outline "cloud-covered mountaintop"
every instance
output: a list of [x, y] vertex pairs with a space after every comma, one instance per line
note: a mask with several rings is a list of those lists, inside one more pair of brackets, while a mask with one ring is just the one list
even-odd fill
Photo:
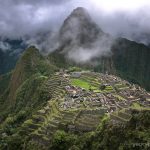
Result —
[[[89, 12], [92, 16], [98, 25], [106, 32], [115, 36], [122, 36], [132, 40], [135, 40], [140, 42], [149, 43], [150, 27], [150, 14], [149, 10], [150, 6], [150, 2], [147, 0], [132, 0], [134, 1], [124, 0], [121, 1], [117, 0], [81, 0], [83, 1], [77, 0], [69, 0], [71, 1], [65, 0], [25, 0], [7, 0], [3, 1], [1, 0], [0, 3], [0, 36], [7, 38], [23, 38], [30, 39], [40, 34], [47, 33], [51, 32], [51, 31], [55, 32], [61, 25], [66, 17], [70, 14], [71, 11], [77, 7], [85, 7]], [[29, 41], [34, 41], [33, 39]]]

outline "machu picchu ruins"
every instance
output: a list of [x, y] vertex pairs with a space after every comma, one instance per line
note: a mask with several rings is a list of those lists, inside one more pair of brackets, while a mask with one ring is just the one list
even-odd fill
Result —
[[[47, 103], [44, 108], [40, 110], [33, 114], [31, 119], [27, 120], [22, 126], [21, 133], [25, 132], [30, 134], [30, 142], [39, 145], [40, 147], [44, 147], [50, 143], [54, 133], [59, 129], [69, 132], [76, 133], [82, 133], [94, 131], [105, 116], [109, 117], [113, 125], [121, 124], [125, 124], [131, 120], [132, 116], [130, 113], [132, 109], [144, 110], [149, 109], [150, 103], [150, 94], [143, 89], [136, 85], [130, 83], [120, 78], [113, 75], [85, 71], [70, 73], [66, 70], [62, 71], [56, 72], [53, 76], [48, 79], [45, 85], [45, 87], [48, 91], [51, 98]], [[104, 86], [104, 88], [100, 87]]]

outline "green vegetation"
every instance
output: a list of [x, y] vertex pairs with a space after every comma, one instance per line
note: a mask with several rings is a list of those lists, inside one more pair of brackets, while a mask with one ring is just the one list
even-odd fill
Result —
[[[31, 150], [44, 150], [48, 149], [57, 150], [115, 150], [133, 150], [132, 143], [141, 142], [146, 144], [149, 140], [149, 122], [150, 116], [149, 109], [141, 109], [138, 103], [133, 103], [131, 114], [128, 113], [124, 110], [113, 113], [113, 117], [118, 119], [121, 122], [118, 124], [112, 121], [112, 116], [107, 115], [97, 109], [99, 105], [87, 102], [89, 106], [81, 100], [72, 110], [65, 108], [64, 97], [67, 96], [64, 87], [70, 84], [68, 79], [64, 78], [59, 74], [54, 74], [62, 67], [63, 69], [70, 67], [68, 72], [81, 71], [79, 67], [72, 67], [65, 65], [65, 59], [57, 59], [62, 57], [59, 55], [54, 54], [47, 57], [42, 56], [35, 47], [30, 47], [23, 55], [20, 59], [15, 68], [11, 73], [0, 77], [0, 100], [1, 104], [0, 108], [0, 150], [20, 150], [24, 149]], [[96, 73], [82, 73], [80, 78], [71, 78], [71, 84], [88, 90], [93, 90], [94, 92], [109, 93], [113, 92], [113, 86], [107, 85], [104, 89], [100, 89], [100, 84], [103, 85], [103, 81], [98, 81], [100, 80]], [[120, 101], [124, 101], [124, 98], [116, 94], [113, 95]], [[125, 88], [128, 86], [121, 84], [116, 84], [116, 88]], [[91, 92], [95, 98], [96, 93]], [[146, 150], [146, 147], [142, 147], [143, 150]], [[138, 150], [138, 147], [134, 148]]]
[[113, 47], [114, 51], [113, 63], [113, 67], [116, 71], [116, 74], [125, 79], [129, 81], [140, 85], [144, 87], [148, 90], [150, 90], [150, 69], [149, 70], [150, 62], [149, 60], [150, 56], [150, 49], [143, 45], [144, 44], [139, 44], [135, 43], [135, 42], [120, 38], [120, 39], [117, 40]]
[[[10, 73], [6, 75], [1, 76], [0, 79], [0, 95], [1, 93], [0, 100], [1, 103], [0, 108], [0, 120], [2, 121], [0, 134], [2, 133], [6, 134], [6, 138], [8, 142], [8, 140], [13, 140], [13, 137], [16, 137], [16, 134], [25, 120], [26, 120], [32, 116], [32, 113], [36, 112], [45, 105], [47, 101], [51, 98], [51, 95], [47, 89], [45, 82], [47, 82], [48, 76], [51, 76], [57, 69], [57, 67], [50, 64], [39, 52], [35, 47], [30, 47], [29, 49], [25, 51], [25, 52], [18, 62], [14, 70]], [[16, 141], [12, 141], [10, 142], [14, 142]]]
[[112, 86], [106, 86], [105, 90], [108, 91], [113, 91], [113, 90]]
[[37, 106], [39, 107], [40, 105], [41, 104], [45, 102], [50, 99], [50, 97], [48, 91], [47, 92], [46, 87], [43, 86], [43, 84], [47, 79], [47, 77], [43, 76], [42, 76], [39, 74], [35, 74], [35, 75], [26, 80], [17, 90], [16, 95], [16, 101], [15, 108], [16, 112], [22, 109], [22, 108], [29, 107], [31, 107], [29, 108]]
[[141, 111], [145, 111], [143, 110], [147, 111], [145, 110], [150, 111], [150, 107], [146, 106], [148, 107], [144, 107], [142, 106], [137, 102], [136, 102], [132, 104], [131, 108], [134, 109]]
[[90, 89], [90, 84], [87, 82], [83, 80], [79, 79], [72, 79], [71, 82], [72, 85], [77, 86], [82, 88], [86, 88], [84, 89], [88, 90]]
[[[97, 93], [105, 93], [112, 92], [113, 90], [112, 86], [108, 86], [102, 85], [102, 88], [99, 83], [96, 79], [95, 79], [91, 77], [86, 78], [85, 76], [84, 78], [82, 77], [78, 79], [71, 79], [71, 84], [75, 86], [77, 86], [83, 88], [87, 90], [92, 90]], [[123, 99], [122, 97], [118, 97], [121, 98], [122, 101]]]
[[[128, 150], [147, 150], [147, 145], [149, 141], [150, 138], [149, 133], [150, 131], [148, 127], [149, 123], [148, 119], [150, 119], [150, 115], [148, 111], [143, 111], [141, 112], [137, 111], [133, 111], [132, 114], [133, 116], [130, 122], [129, 122], [123, 126], [121, 125], [112, 125], [108, 117], [106, 115], [104, 118], [101, 124], [98, 129], [94, 132], [87, 133], [80, 135], [78, 135], [67, 133], [63, 131], [58, 131], [55, 135], [53, 139], [53, 141], [50, 147], [54, 149], [55, 150], [67, 149], [84, 150], [98, 150], [103, 149], [110, 150], [119, 150], [123, 149]], [[133, 145], [136, 143], [144, 143], [144, 145], [143, 146], [135, 145], [137, 146]]]
[[69, 67], [68, 69], [68, 73], [73, 72], [79, 72], [83, 71], [83, 69], [78, 67]]
[[96, 89], [92, 90], [96, 93], [102, 93], [103, 91]]
[[71, 79], [71, 84], [75, 86], [77, 86], [83, 88], [87, 90], [92, 90], [96, 92], [100, 92], [100, 91], [97, 87], [92, 85], [91, 82], [85, 81], [87, 80], [79, 79]]
[[12, 74], [11, 72], [4, 75], [1, 75], [0, 78], [0, 97], [2, 95], [7, 88]]
[[123, 101], [125, 100], [122, 96], [114, 94], [113, 96], [117, 98], [118, 100]]
[[134, 108], [138, 109], [139, 107], [139, 109], [143, 107], [138, 103], [136, 102], [132, 104], [132, 108]]
[[[0, 112], [0, 116], [7, 116], [7, 114], [11, 112], [11, 109], [14, 110], [14, 107], [17, 108], [15, 105], [23, 105], [26, 100], [31, 102], [32, 104], [31, 96], [33, 100], [33, 98], [34, 92], [38, 92], [38, 88], [36, 91], [37, 86], [39, 88], [38, 86], [41, 86], [40, 83], [45, 80], [48, 76], [52, 75], [58, 68], [55, 66], [49, 63], [49, 61], [43, 56], [42, 56], [36, 48], [32, 46], [33, 47], [30, 47], [26, 50], [17, 63], [16, 67], [15, 68], [12, 72], [12, 73], [1, 77], [0, 82], [2, 83], [0, 86], [0, 90], [4, 90], [3, 91], [1, 94], [0, 100], [1, 104], [0, 107], [2, 111]], [[20, 102], [19, 103], [21, 104], [16, 104], [17, 99], [21, 99], [17, 97], [22, 97], [24, 100], [24, 103], [22, 99]], [[25, 96], [23, 97], [23, 93], [24, 91], [24, 95], [27, 95], [27, 99], [25, 99], [24, 98]], [[17, 96], [20, 94], [22, 93], [22, 96]], [[34, 106], [35, 101], [32, 105]], [[30, 97], [28, 96], [29, 94], [30, 96]], [[35, 102], [38, 103], [38, 102], [39, 101]]]
[[119, 89], [123, 89], [128, 87], [127, 86], [123, 84], [115, 84], [115, 87]]
[[56, 66], [56, 67], [64, 69], [69, 67], [72, 65], [69, 63], [67, 63], [67, 61], [64, 56], [64, 55], [59, 53], [56, 51], [54, 52], [49, 54], [47, 58], [49, 60], [50, 64]]
[[[77, 138], [77, 136], [72, 134], [67, 133], [63, 131], [57, 131], [54, 135], [51, 146], [50, 145], [50, 149], [55, 150], [66, 150], [70, 148], [71, 147], [76, 144]], [[77, 150], [76, 148], [75, 150]]]
[[[150, 132], [149, 127], [149, 123], [150, 115], [149, 111], [143, 110], [144, 111], [132, 110], [132, 118], [127, 124], [121, 125], [112, 125], [110, 120], [108, 116], [104, 116], [99, 126], [96, 131], [87, 133], [79, 134], [70, 133], [63, 130], [57, 130], [54, 135], [52, 139], [51, 144], [47, 145], [47, 148], [55, 150], [87, 150], [98, 150], [102, 149], [111, 150], [118, 150], [122, 149], [129, 150], [147, 150], [147, 145], [149, 141], [150, 138], [149, 133]], [[10, 138], [6, 137], [1, 140], [0, 148], [3, 150], [8, 146], [4, 144], [7, 139], [7, 145], [8, 143], [9, 150], [16, 150], [16, 148], [20, 149], [20, 150], [25, 146], [23, 140], [19, 134], [17, 134]], [[26, 146], [30, 150], [39, 149], [41, 148], [36, 144], [27, 146], [28, 145], [29, 143], [27, 138], [26, 141]], [[136, 143], [144, 143], [144, 145], [137, 145], [133, 145]], [[47, 138], [43, 136], [43, 139], [47, 140]]]

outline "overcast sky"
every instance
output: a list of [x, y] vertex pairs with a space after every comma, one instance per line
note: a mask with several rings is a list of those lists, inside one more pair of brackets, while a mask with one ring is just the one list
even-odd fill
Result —
[[104, 31], [109, 33], [115, 36], [119, 36], [126, 37], [133, 40], [139, 40], [142, 42], [149, 42], [150, 36], [150, 0], [0, 0], [0, 36], [3, 37], [14, 38], [18, 38], [26, 36], [34, 36], [38, 33], [43, 33], [58, 29], [63, 22], [65, 18], [69, 15], [71, 11], [77, 7], [83, 7], [87, 8], [90, 14], [97, 23]]

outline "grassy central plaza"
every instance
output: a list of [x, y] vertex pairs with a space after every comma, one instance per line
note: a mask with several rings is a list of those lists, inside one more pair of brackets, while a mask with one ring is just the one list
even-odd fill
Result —
[[87, 90], [89, 90], [90, 86], [91, 85], [87, 82], [83, 80], [79, 79], [71, 79], [71, 81], [72, 85], [77, 86], [83, 88]]

